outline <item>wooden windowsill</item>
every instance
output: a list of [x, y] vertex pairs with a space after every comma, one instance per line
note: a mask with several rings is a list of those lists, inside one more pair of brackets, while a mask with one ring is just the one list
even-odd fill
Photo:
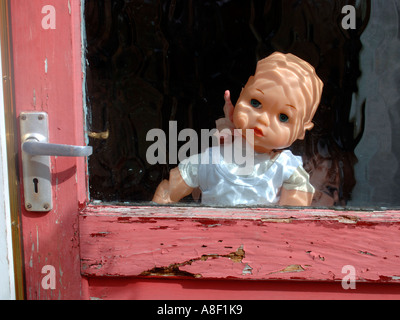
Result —
[[344, 211], [329, 209], [292, 209], [228, 208], [135, 206], [89, 205], [80, 213], [81, 274], [88, 277], [164, 277], [210, 279], [277, 280], [328, 281], [341, 281], [347, 274], [344, 267], [349, 265], [355, 268], [357, 281], [400, 283], [400, 277], [400, 211]]

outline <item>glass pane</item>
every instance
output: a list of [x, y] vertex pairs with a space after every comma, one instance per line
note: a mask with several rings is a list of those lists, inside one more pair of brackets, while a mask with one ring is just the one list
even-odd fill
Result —
[[[399, 52], [398, 29], [398, 9], [395, 0], [328, 1], [266, 0], [255, 1], [225, 0], [216, 1], [206, 0], [85, 0], [85, 21], [87, 37], [87, 105], [89, 140], [95, 151], [89, 160], [90, 188], [91, 199], [107, 202], [147, 202], [151, 200], [158, 185], [178, 163], [150, 165], [145, 153], [154, 142], [145, 140], [149, 131], [158, 127], [166, 133], [166, 158], [169, 158], [169, 139], [179, 149], [187, 142], [178, 140], [170, 130], [171, 121], [176, 121], [178, 133], [187, 128], [194, 129], [200, 138], [201, 129], [214, 129], [216, 119], [223, 117], [224, 93], [229, 88], [234, 103], [248, 79], [254, 72], [258, 60], [276, 51], [293, 53], [313, 65], [325, 85], [321, 103], [313, 121], [316, 126], [302, 141], [298, 141], [290, 148], [294, 154], [301, 155], [312, 184], [316, 189], [313, 206], [396, 206], [400, 205], [398, 159], [400, 155], [397, 57]], [[349, 5], [356, 11], [342, 11], [344, 5]], [[194, 203], [193, 196], [188, 196], [182, 202]]]

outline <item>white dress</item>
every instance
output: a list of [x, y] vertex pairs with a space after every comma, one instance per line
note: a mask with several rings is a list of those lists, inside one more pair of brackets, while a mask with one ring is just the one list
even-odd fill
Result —
[[208, 149], [201, 154], [193, 156], [183, 161], [179, 165], [179, 169], [182, 177], [187, 185], [193, 188], [201, 187], [202, 195], [202, 204], [213, 206], [235, 206], [242, 205], [246, 206], [267, 205], [274, 205], [278, 203], [280, 198], [280, 193], [282, 186], [288, 190], [296, 190], [314, 193], [315, 190], [309, 182], [309, 176], [302, 166], [303, 165], [301, 157], [295, 156], [289, 150], [285, 150], [277, 154], [272, 158], [267, 154], [254, 153], [254, 166], [252, 172], [246, 175], [238, 175], [237, 173], [240, 168], [234, 161], [226, 162], [223, 157], [223, 152], [224, 146], [219, 146]]

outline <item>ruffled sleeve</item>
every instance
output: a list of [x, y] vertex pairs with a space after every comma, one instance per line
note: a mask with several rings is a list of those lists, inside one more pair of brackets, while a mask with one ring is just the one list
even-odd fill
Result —
[[199, 171], [200, 155], [194, 155], [189, 158], [182, 161], [179, 165], [179, 170], [182, 177], [185, 182], [189, 187], [193, 188], [197, 188], [199, 185], [199, 174], [198, 176]]
[[296, 190], [310, 193], [314, 193], [315, 189], [311, 184], [309, 180], [309, 175], [302, 166], [299, 166], [294, 172], [288, 180], [287, 180], [283, 183], [283, 187], [287, 190]]

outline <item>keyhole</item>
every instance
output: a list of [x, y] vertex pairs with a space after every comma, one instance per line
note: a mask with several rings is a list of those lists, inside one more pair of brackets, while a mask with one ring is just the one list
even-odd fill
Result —
[[35, 179], [33, 179], [34, 187], [34, 191], [37, 195], [38, 191], [38, 185], [39, 181], [36, 177]]

